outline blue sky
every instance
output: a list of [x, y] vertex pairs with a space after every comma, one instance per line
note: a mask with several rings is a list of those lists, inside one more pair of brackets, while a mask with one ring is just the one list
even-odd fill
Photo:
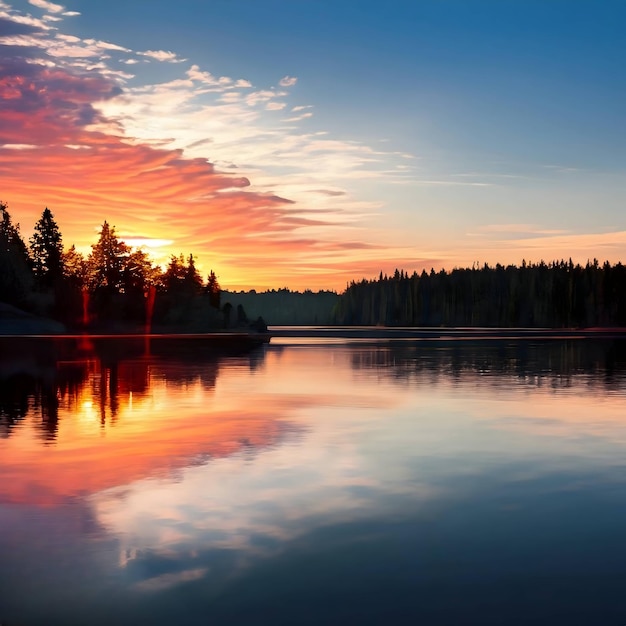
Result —
[[[170, 243], [152, 247], [158, 256], [191, 246], [200, 258], [213, 255], [219, 272], [236, 286], [340, 287], [347, 280], [401, 267], [409, 271], [486, 262], [519, 263], [523, 259], [623, 260], [626, 249], [626, 152], [624, 71], [626, 46], [622, 31], [626, 16], [626, 3], [617, 1], [447, 0], [372, 2], [368, 0], [216, 0], [67, 2], [62, 11], [44, 0], [4, 2], [7, 19], [47, 16], [55, 31], [40, 32], [41, 40], [56, 47], [59, 34], [77, 38], [92, 64], [83, 63], [79, 52], [36, 44], [67, 71], [98, 73], [119, 85], [122, 95], [92, 104], [109, 121], [117, 120], [120, 133], [150, 146], [183, 150], [183, 158], [206, 158], [219, 172], [234, 171], [248, 181], [246, 203], [271, 195], [291, 202], [288, 217], [282, 212], [275, 224], [267, 216], [238, 243], [231, 222], [223, 225], [225, 236], [209, 236], [177, 222]], [[166, 242], [163, 232], [141, 232], [138, 209], [113, 220], [129, 238]], [[115, 44], [121, 49], [89, 48], [91, 40]], [[61, 227], [64, 207], [60, 192], [56, 194]], [[20, 211], [35, 212], [20, 197], [16, 202]], [[290, 266], [279, 260], [286, 252], [298, 260]], [[222, 186], [214, 198], [222, 201], [229, 188]], [[242, 224], [257, 224], [243, 211]], [[269, 268], [251, 277], [251, 268]], [[86, 247], [90, 231], [78, 243]], [[247, 259], [237, 259], [237, 246]]]

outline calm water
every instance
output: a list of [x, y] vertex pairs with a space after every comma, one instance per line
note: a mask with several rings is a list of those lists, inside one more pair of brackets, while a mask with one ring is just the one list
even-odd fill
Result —
[[626, 625], [626, 346], [617, 342], [575, 341], [513, 342], [403, 342], [282, 339], [245, 356], [216, 358], [188, 346], [144, 351], [116, 346], [83, 346], [79, 356], [58, 347], [5, 350], [0, 359], [0, 622], [11, 625], [242, 624], [552, 624]]

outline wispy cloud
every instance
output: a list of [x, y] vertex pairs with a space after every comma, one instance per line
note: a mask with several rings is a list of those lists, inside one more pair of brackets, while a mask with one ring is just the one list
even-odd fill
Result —
[[[165, 82], [141, 81], [142, 68], [151, 63], [182, 64], [186, 61], [170, 50], [133, 50], [114, 42], [80, 37], [62, 29], [62, 18], [74, 13], [46, 0], [33, 0], [33, 4], [61, 21], [49, 23], [0, 4], [0, 170], [4, 196], [20, 214], [21, 223], [34, 223], [42, 206], [51, 206], [57, 215], [67, 241], [88, 252], [95, 228], [106, 218], [124, 231], [132, 241], [150, 246], [158, 261], [165, 262], [171, 252], [192, 251], [203, 263], [219, 269], [224, 285], [316, 287], [330, 286], [328, 276], [343, 283], [345, 274], [333, 274], [342, 265], [351, 269], [365, 249], [382, 259], [390, 250], [363, 240], [365, 231], [355, 224], [380, 208], [380, 202], [359, 200], [348, 188], [376, 178], [400, 182], [412, 174], [389, 165], [400, 156], [356, 142], [335, 139], [322, 129], [304, 132], [298, 123], [312, 117], [311, 106], [290, 103], [290, 90], [298, 79], [286, 75], [274, 85], [255, 86], [247, 77], [224, 76], [192, 63]], [[295, 114], [286, 119], [276, 113], [287, 110]], [[119, 70], [132, 65], [135, 75]], [[292, 262], [286, 262], [285, 251], [292, 251]]]
[[299, 115], [286, 118], [285, 119], [284, 121], [288, 123], [293, 123], [305, 120], [312, 117], [314, 113], [308, 112], [306, 112]]
[[28, 0], [29, 4], [30, 4], [51, 13], [61, 13], [64, 11], [65, 7], [61, 5], [45, 0]]
[[271, 111], [277, 111], [282, 110], [287, 106], [286, 103], [282, 102], [270, 102], [265, 106], [266, 110]]
[[181, 58], [175, 53], [170, 51], [160, 50], [149, 50], [145, 51], [139, 52], [137, 54], [162, 62], [177, 63], [181, 63], [186, 61], [186, 59]]

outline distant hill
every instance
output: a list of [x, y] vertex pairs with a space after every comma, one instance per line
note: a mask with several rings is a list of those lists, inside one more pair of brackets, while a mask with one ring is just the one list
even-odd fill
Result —
[[229, 302], [236, 311], [238, 305], [242, 306], [249, 320], [256, 320], [260, 315], [268, 325], [327, 325], [332, 323], [335, 306], [340, 298], [335, 292], [329, 291], [314, 292], [310, 291], [298, 292], [284, 289], [261, 292], [252, 291], [244, 292], [237, 292], [221, 291], [221, 298], [222, 306]]

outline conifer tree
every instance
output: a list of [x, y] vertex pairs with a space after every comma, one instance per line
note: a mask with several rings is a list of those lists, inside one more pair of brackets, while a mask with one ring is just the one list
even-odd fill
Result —
[[63, 273], [63, 249], [61, 233], [52, 213], [49, 209], [45, 208], [39, 221], [35, 224], [34, 233], [30, 240], [30, 248], [34, 274], [37, 283], [40, 288], [52, 287], [62, 279]]
[[19, 224], [13, 224], [7, 204], [0, 200], [0, 300], [18, 306], [24, 303], [32, 286], [32, 272], [27, 249], [19, 231]]
[[187, 265], [184, 279], [186, 291], [196, 294], [201, 292], [203, 285], [202, 279], [195, 265], [195, 260], [192, 253], [190, 254], [187, 261]]
[[136, 292], [145, 293], [148, 289], [156, 287], [160, 285], [162, 277], [160, 268], [153, 266], [152, 261], [146, 252], [141, 249], [137, 249], [130, 252], [126, 261], [124, 272], [124, 289], [126, 293]]
[[183, 287], [186, 271], [184, 257], [181, 253], [179, 256], [171, 255], [167, 268], [163, 276], [164, 285], [166, 290], [173, 293], [179, 292]]
[[92, 245], [92, 252], [89, 258], [90, 280], [93, 289], [103, 287], [118, 291], [123, 288], [124, 271], [127, 258], [130, 252], [130, 248], [124, 242], [119, 240], [115, 232], [115, 227], [108, 224], [106, 219], [102, 226], [98, 242]]
[[207, 279], [205, 290], [209, 297], [209, 302], [212, 307], [219, 309], [220, 307], [221, 294], [221, 290], [216, 274], [211, 269]]
[[88, 262], [82, 254], [76, 250], [75, 245], [72, 245], [63, 255], [63, 268], [65, 277], [73, 287], [80, 289], [84, 289], [87, 285], [89, 273]]

